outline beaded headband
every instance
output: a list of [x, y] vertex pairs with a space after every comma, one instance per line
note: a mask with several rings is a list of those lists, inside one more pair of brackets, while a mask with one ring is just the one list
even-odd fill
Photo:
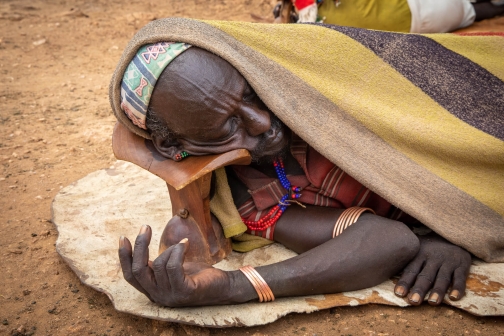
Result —
[[147, 129], [145, 123], [147, 110], [149, 105], [150, 99], [156, 83], [161, 74], [168, 64], [184, 51], [192, 46], [186, 43], [166, 42], [157, 42], [159, 43], [145, 45], [140, 48], [129, 64], [124, 74], [121, 84], [121, 108], [130, 120], [138, 127], [145, 130]]

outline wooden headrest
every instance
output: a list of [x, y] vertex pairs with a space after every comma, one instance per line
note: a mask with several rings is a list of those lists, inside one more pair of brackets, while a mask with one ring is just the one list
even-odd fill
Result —
[[133, 163], [160, 177], [177, 190], [184, 188], [185, 186], [210, 172], [224, 166], [231, 165], [248, 165], [251, 161], [251, 157], [248, 151], [244, 149], [238, 149], [218, 155], [192, 156], [178, 162], [163, 157], [155, 148], [151, 141], [143, 138], [133, 133], [120, 123], [118, 121], [114, 128], [112, 140], [113, 151], [116, 158]]

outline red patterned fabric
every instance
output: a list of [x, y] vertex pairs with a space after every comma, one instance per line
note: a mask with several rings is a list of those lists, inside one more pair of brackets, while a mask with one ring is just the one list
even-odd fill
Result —
[[[332, 163], [311, 147], [299, 137], [294, 136], [289, 150], [300, 165], [305, 175], [289, 175], [288, 170], [286, 173], [291, 184], [302, 188], [301, 196], [298, 201], [305, 204], [338, 208], [348, 208], [353, 206], [368, 207], [374, 210], [377, 215], [405, 222], [412, 223], [417, 221], [392, 205], [384, 199], [365, 187], [338, 167]], [[236, 175], [247, 187], [249, 193], [252, 197], [239, 206], [238, 210], [242, 218], [253, 221], [257, 221], [269, 211], [273, 206], [277, 205], [283, 195], [287, 193], [277, 178], [269, 177], [252, 166], [233, 166]], [[247, 231], [248, 233], [268, 239], [273, 240], [274, 226], [264, 231]]]

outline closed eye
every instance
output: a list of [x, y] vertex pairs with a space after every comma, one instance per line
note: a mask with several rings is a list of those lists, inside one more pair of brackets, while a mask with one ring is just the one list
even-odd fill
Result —
[[237, 130], [239, 122], [239, 117], [235, 116], [231, 117], [230, 117], [227, 122], [229, 126], [229, 130], [227, 134], [223, 137], [222, 136], [221, 140], [226, 140], [233, 136], [234, 134]]
[[197, 140], [193, 139], [183, 139], [182, 143], [183, 142], [187, 142], [193, 145], [200, 147], [212, 147], [225, 145], [233, 140], [233, 137], [236, 132], [238, 128], [239, 122], [239, 117], [233, 117], [228, 119], [226, 123], [228, 124], [229, 129], [224, 136], [213, 137], [212, 139], [204, 139], [206, 140], [201, 139]]

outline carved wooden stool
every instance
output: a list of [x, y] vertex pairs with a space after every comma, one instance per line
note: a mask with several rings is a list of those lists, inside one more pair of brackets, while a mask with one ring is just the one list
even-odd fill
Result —
[[145, 169], [166, 181], [171, 200], [173, 217], [167, 224], [160, 240], [159, 253], [184, 238], [189, 238], [189, 250], [186, 256], [186, 260], [215, 264], [227, 256], [231, 250], [230, 240], [224, 237], [221, 226], [216, 220], [212, 220], [209, 204], [212, 173], [216, 169], [229, 165], [248, 165], [252, 161], [248, 151], [244, 149], [238, 149], [222, 154], [190, 157], [178, 162], [163, 157], [155, 148], [151, 141], [143, 138], [133, 133], [120, 123], [115, 124], [112, 140], [113, 152], [117, 159], [131, 162]]

